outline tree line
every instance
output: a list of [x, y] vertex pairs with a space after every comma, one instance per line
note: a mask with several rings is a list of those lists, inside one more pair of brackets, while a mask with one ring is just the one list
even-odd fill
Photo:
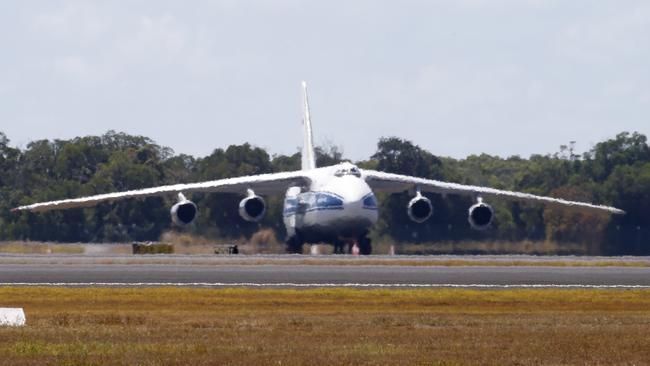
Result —
[[[467, 221], [467, 210], [472, 203], [471, 198], [454, 195], [427, 194], [434, 206], [434, 216], [423, 224], [412, 223], [406, 213], [406, 206], [412, 195], [408, 192], [388, 196], [380, 195], [380, 219], [372, 233], [375, 240], [384, 238], [403, 243], [430, 243], [441, 241], [483, 240], [494, 241], [548, 240], [560, 243], [582, 243], [594, 254], [650, 254], [650, 148], [644, 134], [623, 132], [613, 138], [599, 143], [585, 153], [577, 154], [571, 144], [561, 147], [557, 153], [543, 155], [501, 157], [484, 154], [458, 159], [437, 156], [408, 141], [394, 137], [379, 139], [376, 152], [367, 160], [355, 162], [361, 167], [448, 181], [612, 205], [627, 210], [627, 215], [614, 217], [500, 199], [488, 200], [495, 210], [495, 221], [487, 231], [472, 231]], [[175, 203], [175, 197], [155, 197], [102, 204], [94, 208], [64, 210], [41, 213], [10, 214], [10, 208], [29, 203], [156, 186], [300, 169], [300, 152], [290, 155], [271, 155], [264, 149], [247, 144], [215, 149], [210, 155], [198, 158], [183, 154], [178, 154], [146, 137], [109, 131], [103, 135], [80, 137], [68, 140], [40, 140], [31, 142], [23, 149], [12, 147], [6, 135], [0, 131], [0, 240], [29, 240], [71, 242], [115, 242], [157, 240], [164, 231], [173, 229], [168, 209]], [[241, 196], [232, 194], [192, 194], [200, 210], [195, 224], [183, 229], [198, 234], [221, 239], [247, 237], [262, 228], [272, 228], [281, 240], [285, 235], [282, 220], [282, 196], [266, 197], [269, 208], [261, 223], [249, 223], [239, 217], [237, 208]], [[344, 157], [336, 147], [317, 148], [317, 166], [324, 166], [343, 161]]]

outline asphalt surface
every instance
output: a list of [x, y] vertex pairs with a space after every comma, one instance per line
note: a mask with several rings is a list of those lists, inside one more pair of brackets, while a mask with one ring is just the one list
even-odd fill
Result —
[[[102, 258], [88, 257], [89, 264], [77, 263], [39, 263], [39, 256], [27, 257], [24, 263], [5, 263], [0, 257], [0, 285], [27, 285], [80, 286], [106, 285], [111, 286], [154, 286], [165, 285], [188, 286], [260, 286], [307, 287], [313, 286], [390, 287], [606, 287], [650, 288], [650, 267], [599, 267], [507, 266], [451, 266], [319, 265], [285, 264], [243, 265], [222, 264], [218, 265], [195, 265], [190, 262], [183, 264], [156, 264], [142, 263], [120, 264], [102, 264]], [[31, 257], [35, 263], [29, 263]]]

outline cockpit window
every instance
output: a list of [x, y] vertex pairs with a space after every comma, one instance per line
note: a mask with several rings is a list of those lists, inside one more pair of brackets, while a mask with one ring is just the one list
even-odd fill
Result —
[[362, 176], [361, 175], [360, 171], [357, 167], [354, 167], [350, 168], [342, 168], [335, 171], [334, 175], [338, 177], [341, 177], [347, 175], [352, 175], [358, 177]]

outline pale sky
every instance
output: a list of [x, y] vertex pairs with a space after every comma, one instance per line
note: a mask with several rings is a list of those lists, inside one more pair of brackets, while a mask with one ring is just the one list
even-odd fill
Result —
[[411, 140], [436, 155], [460, 157], [483, 152], [503, 156], [556, 152], [560, 145], [576, 139], [579, 152], [626, 129], [650, 135], [650, 1], [539, 0], [379, 1], [197, 1], [0, 1], [0, 128], [16, 146], [25, 147], [31, 140], [101, 134], [110, 129], [147, 136], [179, 153], [205, 156], [218, 147], [248, 142], [274, 153], [293, 154], [301, 144], [300, 80], [309, 82], [315, 142], [338, 145], [351, 160], [367, 159], [375, 150], [380, 136], [396, 136]]

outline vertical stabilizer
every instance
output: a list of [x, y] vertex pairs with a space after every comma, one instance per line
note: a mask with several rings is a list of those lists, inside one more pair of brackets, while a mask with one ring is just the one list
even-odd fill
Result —
[[303, 138], [302, 161], [302, 170], [308, 170], [316, 168], [315, 159], [315, 153], [313, 143], [313, 138], [308, 99], [307, 92], [307, 86], [305, 81], [302, 82], [303, 92]]

